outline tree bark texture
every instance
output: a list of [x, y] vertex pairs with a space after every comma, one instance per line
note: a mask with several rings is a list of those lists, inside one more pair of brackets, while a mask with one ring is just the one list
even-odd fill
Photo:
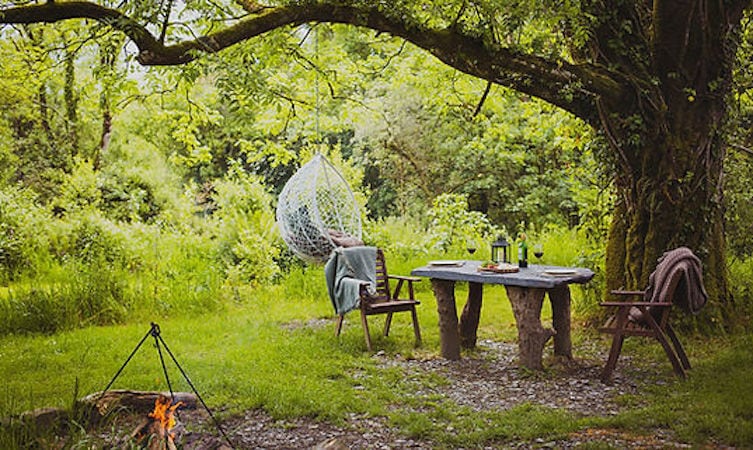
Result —
[[445, 359], [452, 360], [460, 360], [460, 342], [458, 330], [458, 322], [454, 290], [455, 282], [446, 280], [431, 279], [432, 288], [437, 301], [441, 347], [441, 354]]
[[462, 312], [459, 323], [460, 345], [464, 348], [471, 349], [475, 347], [477, 342], [477, 333], [482, 305], [483, 284], [479, 283], [470, 282], [467, 301]]
[[[606, 268], [607, 289], [644, 289], [658, 259], [664, 252], [680, 246], [690, 247], [703, 261], [706, 287], [713, 302], [723, 303], [728, 297], [722, 206], [724, 145], [722, 128], [726, 113], [726, 100], [731, 88], [731, 77], [736, 47], [734, 40], [743, 7], [743, 2], [712, 2], [690, 8], [675, 0], [657, 1], [653, 10], [646, 11], [625, 2], [619, 16], [627, 17], [634, 7], [654, 26], [641, 28], [644, 44], [636, 43], [636, 48], [644, 48], [646, 57], [642, 62], [624, 59], [626, 51], [612, 49], [604, 42], [615, 34], [613, 29], [603, 29], [599, 36], [602, 62], [617, 61], [628, 78], [638, 83], [631, 89], [623, 88], [627, 94], [621, 102], [599, 101], [601, 123], [615, 156], [617, 198], [607, 247]], [[652, 85], [642, 84], [648, 70], [657, 81]]]
[[519, 365], [534, 370], [544, 369], [542, 359], [544, 344], [556, 333], [551, 329], [544, 329], [541, 323], [540, 317], [543, 300], [546, 290], [534, 288], [524, 288], [513, 286], [505, 286], [515, 316], [519, 343]]

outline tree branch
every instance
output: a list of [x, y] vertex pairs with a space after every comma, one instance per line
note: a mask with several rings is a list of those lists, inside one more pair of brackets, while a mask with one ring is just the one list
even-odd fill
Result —
[[137, 46], [142, 54], [160, 54], [165, 47], [154, 38], [145, 27], [130, 18], [119, 11], [86, 1], [72, 1], [74, 2], [56, 3], [50, 2], [39, 5], [31, 5], [9, 8], [0, 10], [0, 23], [11, 24], [51, 23], [78, 18], [93, 19], [108, 25], [126, 34]]
[[76, 18], [89, 18], [105, 23], [127, 35], [139, 49], [138, 61], [144, 65], [176, 65], [190, 62], [203, 53], [214, 53], [240, 42], [287, 25], [298, 25], [309, 22], [327, 22], [348, 24], [369, 28], [403, 38], [426, 50], [445, 63], [464, 73], [535, 96], [560, 107], [592, 123], [598, 120], [595, 105], [596, 98], [605, 97], [611, 101], [619, 101], [623, 89], [618, 81], [619, 75], [598, 66], [586, 64], [572, 64], [563, 60], [553, 60], [530, 54], [525, 54], [492, 44], [486, 44], [482, 39], [466, 35], [455, 29], [435, 29], [411, 20], [404, 15], [381, 11], [378, 7], [357, 7], [323, 3], [258, 9], [252, 14], [225, 29], [167, 46], [151, 35], [147, 28], [117, 10], [86, 1], [21, 6], [0, 10], [0, 23], [17, 23], [54, 22]]
[[492, 84], [491, 82], [487, 82], [487, 84], [483, 93], [476, 107], [472, 116], [474, 118], [480, 113], [484, 103], [491, 89]]

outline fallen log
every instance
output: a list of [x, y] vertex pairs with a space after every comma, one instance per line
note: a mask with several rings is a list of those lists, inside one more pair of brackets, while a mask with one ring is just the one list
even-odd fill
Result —
[[[160, 395], [170, 398], [170, 392], [137, 391], [131, 390], [111, 390], [104, 392], [96, 392], [88, 395], [79, 400], [79, 406], [97, 411], [100, 416], [104, 416], [114, 410], [123, 410], [135, 413], [146, 413], [150, 412], [154, 409], [156, 401]], [[195, 409], [198, 404], [198, 398], [195, 394], [186, 392], [175, 392], [173, 395], [173, 402], [183, 402], [182, 409]]]

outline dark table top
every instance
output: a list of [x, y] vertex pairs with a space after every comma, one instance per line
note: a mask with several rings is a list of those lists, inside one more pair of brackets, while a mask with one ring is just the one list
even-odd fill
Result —
[[412, 276], [426, 277], [443, 280], [472, 282], [488, 284], [498, 284], [522, 287], [539, 288], [549, 289], [563, 284], [578, 283], [586, 283], [593, 278], [594, 272], [586, 268], [551, 266], [530, 264], [527, 268], [520, 268], [518, 272], [509, 273], [482, 272], [477, 269], [483, 262], [479, 261], [468, 260], [450, 264], [454, 261], [442, 261], [437, 265], [429, 264], [411, 271]]

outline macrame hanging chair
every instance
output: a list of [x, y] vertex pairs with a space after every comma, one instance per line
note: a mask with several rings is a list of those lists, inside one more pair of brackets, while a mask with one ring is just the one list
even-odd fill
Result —
[[362, 228], [359, 207], [347, 182], [331, 163], [321, 154], [316, 154], [312, 159], [298, 170], [286, 183], [279, 197], [276, 213], [276, 219], [283, 239], [293, 253], [307, 261], [319, 263], [326, 261], [333, 249], [344, 242], [351, 243], [361, 240]]

